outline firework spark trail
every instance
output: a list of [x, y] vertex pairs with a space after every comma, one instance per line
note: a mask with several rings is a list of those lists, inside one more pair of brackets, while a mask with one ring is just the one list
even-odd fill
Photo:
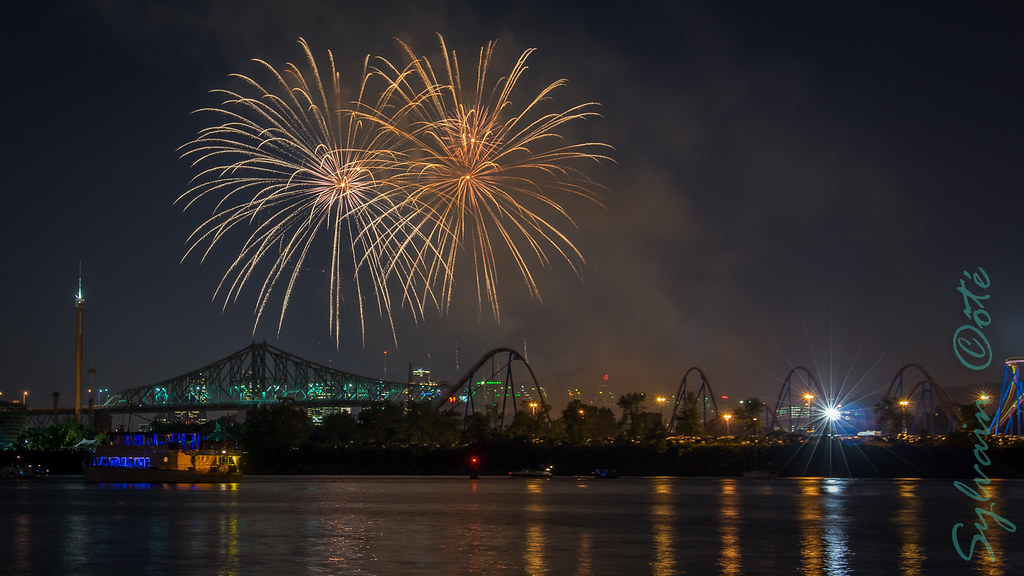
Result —
[[[392, 136], [374, 123], [358, 120], [349, 111], [331, 52], [326, 83], [307, 44], [300, 39], [309, 73], [288, 62], [280, 73], [271, 64], [256, 60], [274, 80], [268, 89], [249, 77], [234, 74], [256, 95], [251, 97], [225, 90], [214, 91], [226, 97], [220, 108], [202, 109], [228, 118], [225, 123], [202, 130], [197, 138], [183, 147], [183, 156], [191, 159], [193, 166], [203, 166], [179, 202], [186, 201], [186, 210], [205, 195], [218, 198], [212, 215], [190, 237], [186, 255], [201, 251], [203, 261], [232, 228], [249, 228], [251, 232], [219, 284], [216, 294], [224, 294], [224, 304], [237, 300], [243, 287], [253, 281], [260, 267], [269, 265], [256, 302], [257, 325], [280, 282], [284, 281], [284, 296], [278, 326], [279, 331], [298, 275], [316, 243], [331, 244], [330, 289], [330, 328], [337, 341], [340, 336], [340, 314], [344, 285], [350, 281], [356, 293], [361, 325], [365, 337], [364, 291], [373, 292], [379, 312], [388, 319], [394, 335], [393, 304], [384, 270], [398, 270], [415, 279], [415, 264], [405, 261], [400, 234], [406, 226], [393, 180], [398, 164]], [[364, 97], [365, 82], [360, 84], [357, 107]], [[365, 287], [361, 272], [367, 276], [370, 287]], [[329, 240], [317, 239], [328, 234]]]
[[[402, 44], [409, 63], [401, 70], [382, 58], [372, 70], [366, 59], [356, 101], [346, 103], [332, 53], [328, 52], [329, 68], [323, 78], [306, 42], [300, 39], [308, 71], [288, 62], [280, 72], [265, 61], [255, 60], [274, 80], [267, 88], [248, 76], [234, 75], [254, 96], [226, 90], [214, 91], [225, 98], [220, 107], [200, 109], [226, 118], [225, 123], [201, 130], [196, 139], [181, 148], [199, 172], [179, 201], [188, 209], [207, 196], [216, 200], [212, 215], [191, 234], [185, 257], [200, 252], [202, 261], [232, 232], [243, 228], [249, 234], [214, 293], [223, 296], [225, 308], [248, 284], [260, 284], [256, 305], [256, 325], [283, 283], [279, 332], [300, 271], [320, 244], [330, 244], [330, 329], [339, 342], [344, 285], [353, 285], [365, 344], [364, 295], [372, 294], [397, 343], [393, 311], [408, 304], [416, 320], [431, 306], [446, 313], [453, 297], [457, 254], [470, 249], [480, 310], [485, 297], [499, 321], [497, 247], [507, 249], [532, 297], [541, 298], [530, 265], [550, 266], [548, 251], [555, 250], [579, 276], [584, 260], [579, 250], [553, 222], [553, 217], [575, 225], [557, 196], [581, 197], [597, 202], [593, 184], [571, 164], [579, 160], [600, 161], [608, 145], [596, 143], [565, 144], [559, 130], [569, 123], [597, 115], [591, 102], [553, 113], [541, 113], [540, 107], [565, 80], [551, 83], [516, 112], [511, 98], [532, 49], [522, 53], [509, 75], [489, 84], [487, 77], [495, 43], [480, 49], [475, 89], [464, 91], [457, 59], [440, 37], [444, 68], [440, 80], [427, 60]], [[377, 100], [368, 100], [370, 82], [383, 83]], [[400, 298], [392, 298], [388, 283], [401, 285]]]
[[590, 142], [565, 145], [558, 131], [568, 123], [596, 116], [595, 103], [584, 103], [556, 113], [543, 113], [538, 110], [566, 80], [559, 80], [544, 88], [517, 112], [511, 98], [533, 49], [527, 50], [519, 57], [510, 74], [489, 85], [488, 75], [495, 42], [480, 49], [474, 88], [464, 90], [458, 60], [439, 34], [443, 66], [440, 78], [427, 58], [417, 56], [408, 45], [401, 43], [409, 63], [401, 69], [382, 58], [375, 71], [391, 83], [385, 97], [393, 111], [388, 117], [394, 132], [407, 142], [406, 165], [402, 181], [411, 201], [424, 215], [417, 230], [427, 249], [422, 250], [417, 261], [422, 265], [426, 280], [419, 304], [436, 295], [432, 287], [440, 283], [438, 308], [447, 310], [452, 300], [457, 255], [466, 248], [472, 253], [479, 310], [485, 298], [499, 321], [497, 246], [506, 247], [531, 295], [539, 300], [541, 295], [531, 269], [531, 257], [543, 267], [551, 264], [546, 250], [553, 249], [580, 275], [584, 261], [581, 252], [550, 218], [557, 217], [576, 226], [556, 195], [563, 194], [598, 201], [591, 182], [568, 162], [606, 159], [607, 145]]

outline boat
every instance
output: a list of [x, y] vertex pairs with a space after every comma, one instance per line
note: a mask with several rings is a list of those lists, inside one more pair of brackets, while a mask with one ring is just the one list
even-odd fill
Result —
[[17, 455], [14, 462], [8, 466], [0, 467], [0, 479], [16, 478], [15, 479], [33, 478], [37, 476], [44, 476], [48, 471], [44, 470], [40, 467], [27, 464], [22, 461], [21, 455]]
[[200, 433], [174, 433], [166, 434], [144, 433], [107, 434], [107, 441], [97, 447], [94, 453], [87, 458], [83, 466], [87, 483], [230, 483], [239, 481], [241, 476], [238, 464], [241, 453], [236, 449], [207, 444]]
[[0, 478], [33, 478], [35, 475], [35, 471], [31, 468], [27, 468], [23, 466], [19, 466], [11, 465], [12, 466], [0, 467]]
[[515, 471], [509, 473], [510, 477], [527, 478], [551, 478], [554, 476], [550, 470], [550, 467], [542, 470], [538, 469], [532, 469], [526, 468]]

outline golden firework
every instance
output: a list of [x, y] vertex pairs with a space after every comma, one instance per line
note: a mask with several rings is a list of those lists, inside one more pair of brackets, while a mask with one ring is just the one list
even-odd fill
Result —
[[475, 82], [464, 87], [458, 60], [439, 34], [442, 55], [438, 72], [427, 57], [418, 57], [408, 45], [401, 43], [409, 63], [400, 68], [381, 58], [375, 72], [387, 80], [388, 88], [376, 112], [386, 116], [385, 123], [402, 139], [404, 166], [400, 180], [410, 203], [424, 217], [415, 225], [425, 248], [417, 256], [425, 279], [419, 305], [434, 297], [434, 287], [440, 285], [438, 307], [445, 311], [452, 301], [457, 257], [464, 250], [471, 251], [479, 307], [485, 299], [499, 320], [497, 249], [504, 249], [512, 257], [531, 296], [541, 299], [531, 266], [550, 266], [549, 251], [559, 254], [579, 276], [584, 257], [559, 226], [575, 224], [562, 203], [565, 197], [581, 197], [596, 201], [595, 186], [575, 167], [579, 162], [606, 159], [607, 145], [593, 142], [567, 143], [560, 131], [570, 123], [596, 116], [597, 103], [590, 102], [553, 112], [543, 112], [555, 91], [567, 82], [563, 79], [549, 84], [536, 95], [519, 100], [526, 105], [516, 108], [517, 86], [533, 48], [522, 53], [509, 74], [491, 82], [491, 63], [496, 43], [489, 43], [479, 51]]
[[[552, 93], [566, 82], [556, 80], [516, 109], [513, 96], [532, 50], [522, 53], [509, 75], [491, 82], [488, 77], [494, 42], [480, 49], [475, 85], [464, 89], [457, 59], [441, 38], [442, 68], [438, 75], [429, 61], [402, 44], [409, 63], [400, 69], [382, 58], [372, 70], [367, 57], [356, 93], [347, 99], [331, 52], [323, 75], [306, 41], [299, 39], [306, 59], [303, 66], [287, 63], [279, 71], [263, 60], [255, 60], [270, 79], [265, 85], [246, 75], [232, 75], [244, 88], [214, 91], [224, 98], [220, 106], [199, 110], [220, 116], [224, 122], [203, 130], [181, 150], [198, 171], [189, 189], [178, 199], [188, 209], [204, 199], [213, 199], [212, 214], [190, 235], [186, 256], [198, 252], [203, 260], [230, 236], [243, 235], [242, 245], [216, 288], [226, 307], [250, 284], [259, 285], [255, 311], [257, 325], [274, 296], [283, 292], [278, 331], [301, 271], [315, 266], [325, 248], [330, 252], [330, 328], [337, 341], [340, 337], [342, 301], [349, 285], [354, 290], [364, 337], [366, 325], [365, 299], [372, 297], [395, 337], [394, 310], [408, 303], [416, 320], [431, 306], [446, 312], [452, 301], [458, 253], [470, 250], [480, 309], [485, 298], [498, 320], [498, 251], [510, 254], [532, 297], [541, 298], [531, 266], [550, 266], [549, 252], [557, 253], [579, 274], [585, 259], [559, 226], [575, 225], [563, 203], [568, 196], [597, 201], [593, 185], [577, 168], [577, 163], [605, 159], [606, 144], [568, 143], [561, 131], [570, 123], [597, 115], [594, 102], [546, 113]], [[399, 286], [394, 298], [388, 286]], [[379, 93], [369, 88], [379, 82]]]
[[216, 200], [212, 215], [191, 234], [186, 255], [201, 251], [203, 260], [234, 228], [246, 228], [248, 235], [217, 288], [226, 303], [237, 300], [243, 287], [251, 282], [260, 284], [255, 308], [257, 325], [277, 288], [284, 290], [278, 327], [279, 331], [296, 281], [319, 245], [330, 246], [330, 329], [337, 340], [340, 334], [340, 312], [345, 286], [352, 284], [358, 306], [361, 325], [365, 331], [364, 295], [373, 294], [379, 310], [394, 326], [385, 270], [403, 271], [408, 278], [415, 278], [415, 270], [404, 263], [399, 233], [404, 227], [393, 179], [400, 165], [392, 134], [353, 115], [351, 110], [361, 105], [366, 84], [361, 81], [355, 103], [347, 102], [332, 53], [328, 52], [329, 66], [322, 75], [306, 41], [299, 40], [306, 58], [305, 68], [288, 62], [280, 72], [263, 60], [255, 60], [271, 79], [267, 87], [246, 75], [231, 75], [242, 83], [246, 93], [217, 89], [224, 99], [219, 107], [199, 110], [223, 116], [226, 122], [201, 130], [196, 139], [183, 146], [183, 154], [199, 170], [190, 187], [178, 200], [188, 209], [201, 199], [212, 195]]

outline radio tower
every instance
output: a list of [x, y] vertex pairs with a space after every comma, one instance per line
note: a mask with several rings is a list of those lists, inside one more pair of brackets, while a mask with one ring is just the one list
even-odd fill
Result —
[[82, 382], [83, 350], [84, 306], [85, 301], [82, 286], [82, 271], [80, 262], [78, 289], [76, 297], [76, 380], [74, 402], [74, 408], [76, 423], [81, 423], [81, 396]]

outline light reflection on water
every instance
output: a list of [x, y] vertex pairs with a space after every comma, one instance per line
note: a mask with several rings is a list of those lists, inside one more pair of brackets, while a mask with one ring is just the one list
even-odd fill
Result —
[[847, 479], [840, 479], [828, 478], [823, 480], [824, 486], [823, 508], [824, 512], [823, 524], [825, 543], [825, 563], [827, 570], [826, 574], [838, 576], [849, 574], [848, 565], [848, 553], [847, 530], [850, 520], [845, 508], [847, 497], [845, 493], [852, 481]]
[[740, 480], [736, 479], [723, 479], [720, 492], [720, 521], [719, 528], [721, 540], [721, 556], [719, 563], [721, 576], [736, 576], [742, 574], [742, 558], [740, 538], [741, 511], [739, 505], [740, 496], [738, 491]]
[[798, 479], [800, 493], [798, 500], [799, 513], [797, 520], [800, 530], [800, 539], [802, 554], [801, 573], [805, 576], [822, 576], [825, 572], [825, 556], [823, 546], [823, 540], [820, 483], [813, 479]]
[[[1003, 544], [1008, 533], [999, 527], [993, 519], [987, 518], [989, 526], [986, 536], [993, 553], [995, 560], [990, 560], [983, 546], [979, 543], [974, 556], [984, 558], [980, 572], [983, 576], [1000, 576], [1005, 573], [1009, 573], [1006, 560], [1007, 553]], [[997, 503], [994, 507], [997, 514], [1007, 517], [1003, 511], [1005, 506], [1005, 498], [1000, 497], [1001, 485], [994, 481], [991, 485], [985, 486], [989, 496], [989, 501], [982, 503], [973, 502], [983, 508], [989, 508], [988, 504]], [[966, 531], [961, 531], [961, 535], [965, 532], [972, 537], [978, 533], [973, 524], [980, 521], [975, 513], [962, 520], [965, 524]], [[1011, 521], [1016, 520], [1015, 524], [1020, 524], [1022, 519], [1015, 517]], [[1018, 563], [1017, 568], [1022, 568]], [[1016, 574], [1021, 572], [1012, 572]]]
[[915, 480], [904, 480], [897, 485], [900, 506], [894, 517], [894, 523], [900, 527], [901, 546], [899, 554], [900, 558], [899, 564], [900, 572], [903, 576], [923, 576], [922, 565], [925, 555], [920, 542], [920, 536], [914, 525], [920, 519], [920, 499], [916, 494], [919, 482]]
[[544, 479], [528, 479], [525, 484], [526, 490], [525, 520], [526, 524], [524, 554], [524, 560], [527, 573], [539, 576], [546, 575], [548, 572], [545, 561], [546, 554], [544, 529], [547, 506], [545, 492], [550, 480]]
[[[811, 576], [976, 574], [1002, 576], [1024, 572], [1024, 552], [996, 525], [987, 533], [997, 561], [990, 561], [981, 546], [970, 564], [956, 556], [949, 537], [953, 522], [975, 522], [974, 504], [944, 480], [629, 478], [611, 480], [403, 477], [253, 477], [232, 486], [86, 485], [77, 479], [41, 479], [0, 484], [0, 572], [79, 575], [141, 572], [165, 574], [400, 574], [487, 575], [720, 574], [724, 576], [796, 574]], [[1024, 483], [994, 481], [989, 489], [998, 513], [1017, 523], [1024, 521]]]
[[675, 560], [676, 552], [673, 539], [673, 524], [675, 511], [672, 492], [673, 483], [671, 478], [653, 478], [652, 483], [652, 504], [651, 508], [654, 551], [654, 560], [652, 566], [652, 575], [657, 576], [669, 576], [675, 573]]

